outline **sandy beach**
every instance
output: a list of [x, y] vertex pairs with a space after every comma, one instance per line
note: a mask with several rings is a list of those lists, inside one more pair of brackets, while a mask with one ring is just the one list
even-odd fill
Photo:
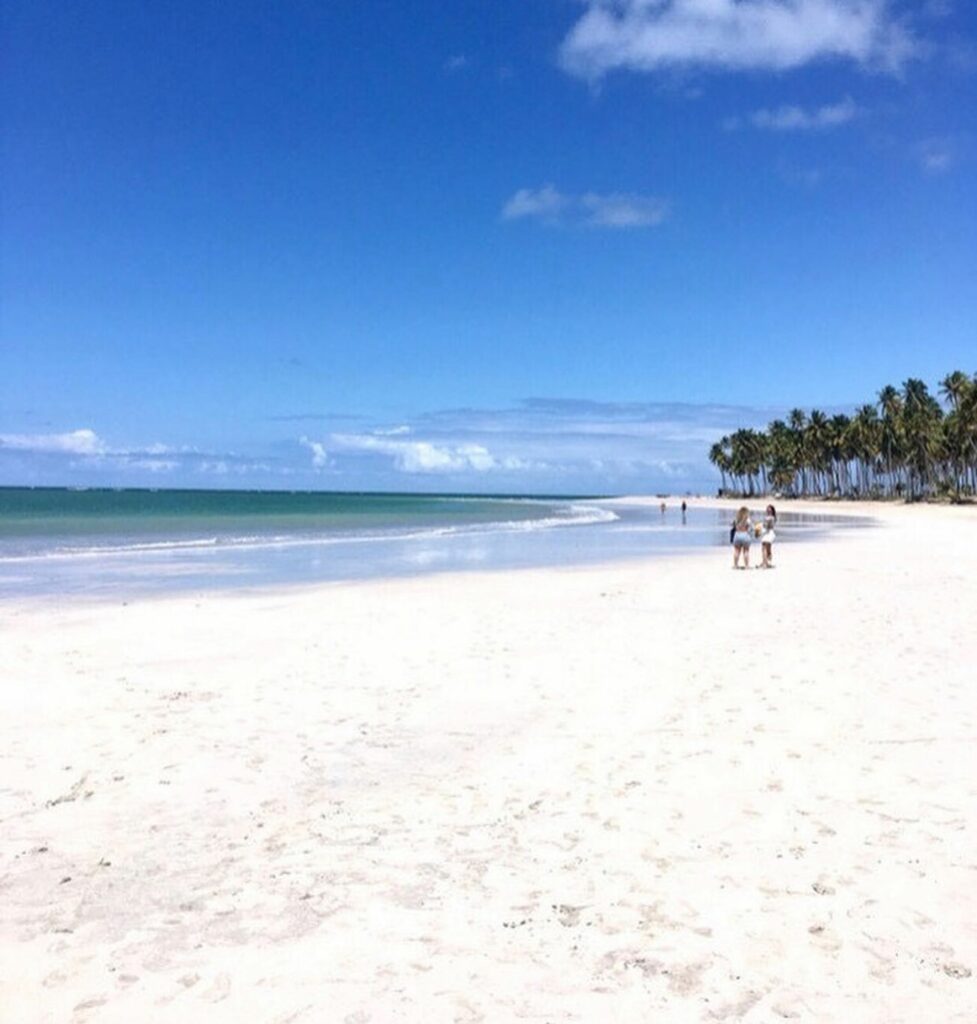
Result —
[[848, 505], [881, 525], [776, 548], [777, 571], [732, 572], [727, 549], [593, 568], [446, 575], [258, 593], [100, 603], [6, 603], [0, 607], [0, 1019], [5, 1024], [247, 1022], [697, 1022], [701, 1021], [968, 1022], [977, 1019], [977, 672], [977, 509]]

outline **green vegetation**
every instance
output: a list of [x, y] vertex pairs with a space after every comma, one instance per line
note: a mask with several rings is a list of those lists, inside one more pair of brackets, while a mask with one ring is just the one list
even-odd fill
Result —
[[863, 405], [851, 416], [792, 410], [787, 419], [770, 422], [766, 432], [741, 428], [712, 446], [708, 457], [722, 475], [722, 492], [753, 496], [773, 490], [786, 496], [925, 499], [948, 498], [959, 500], [977, 495], [977, 378], [955, 370], [939, 383], [942, 406], [920, 379], [908, 379], [899, 390], [889, 385], [880, 391], [876, 403]]

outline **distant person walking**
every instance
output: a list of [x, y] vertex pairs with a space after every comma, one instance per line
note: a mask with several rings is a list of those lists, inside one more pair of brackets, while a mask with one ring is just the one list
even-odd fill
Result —
[[761, 568], [773, 568], [772, 557], [772, 546], [776, 537], [775, 530], [777, 519], [776, 511], [773, 505], [767, 505], [762, 526], [762, 532], [760, 536], [762, 557]]
[[664, 517], [666, 513], [666, 508], [667, 508], [666, 504], [663, 500], [660, 505], [660, 511], [662, 516]]
[[[734, 548], [733, 561], [733, 569], [741, 568], [748, 569], [750, 565], [750, 548], [753, 537], [753, 526], [748, 508], [743, 506], [738, 511], [732, 527], [732, 539]], [[740, 563], [741, 557], [743, 561], [742, 567]]]

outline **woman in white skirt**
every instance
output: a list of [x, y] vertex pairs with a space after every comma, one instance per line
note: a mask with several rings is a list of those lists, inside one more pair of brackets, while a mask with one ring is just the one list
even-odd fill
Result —
[[773, 505], [768, 505], [766, 508], [762, 531], [760, 536], [762, 556], [761, 568], [773, 568], [772, 557], [772, 545], [775, 539], [776, 513]]

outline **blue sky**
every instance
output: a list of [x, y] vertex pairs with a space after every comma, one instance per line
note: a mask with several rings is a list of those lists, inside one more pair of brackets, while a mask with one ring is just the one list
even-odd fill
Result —
[[792, 405], [838, 409], [870, 399], [883, 384], [977, 368], [977, 13], [963, 0], [506, 0], [314, 2], [7, 2], [3, 16], [0, 311], [0, 483], [552, 492], [708, 489], [714, 482], [704, 456], [711, 441], [735, 426], [761, 424]]

